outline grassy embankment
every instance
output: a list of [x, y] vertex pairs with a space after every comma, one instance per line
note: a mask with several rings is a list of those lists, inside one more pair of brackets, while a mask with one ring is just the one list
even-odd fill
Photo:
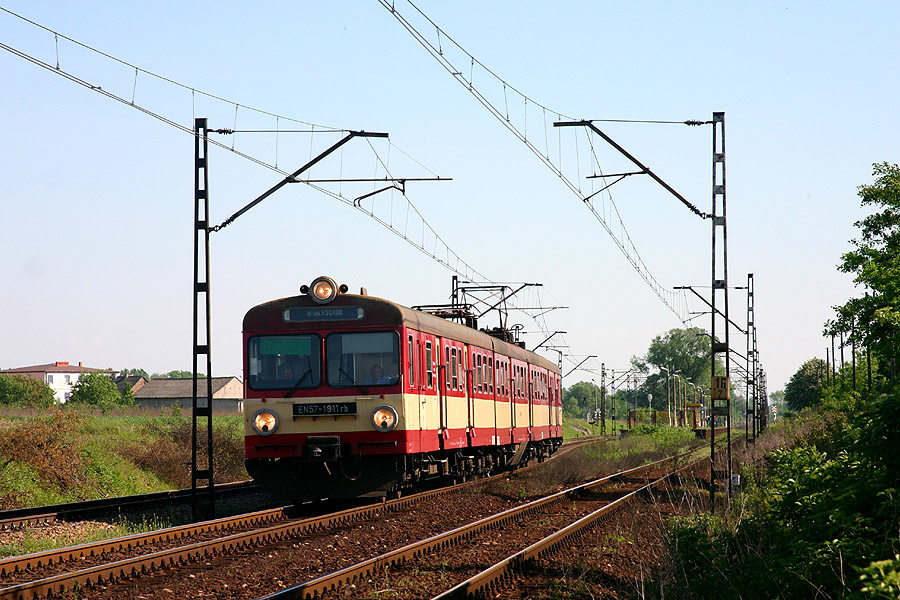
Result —
[[[0, 411], [0, 510], [137, 494], [190, 487], [191, 433], [190, 419], [175, 412], [143, 411], [133, 409], [103, 414], [73, 409], [44, 411], [8, 408]], [[0, 534], [0, 556], [16, 555], [59, 546], [81, 543], [165, 527], [168, 522], [98, 524], [64, 530], [54, 537], [31, 532], [24, 535]], [[237, 415], [214, 416], [213, 430], [216, 461], [216, 482], [224, 482], [248, 479], [243, 464], [243, 437], [241, 417]]]
[[[129, 409], [104, 413], [72, 409], [43, 411], [7, 408], [0, 411], [0, 510], [120, 496], [190, 487], [191, 423], [189, 418], [178, 413]], [[646, 462], [673, 444], [683, 446], [694, 438], [690, 432], [674, 433], [663, 428], [649, 428], [640, 435], [632, 435], [584, 450], [578, 467], [567, 468], [566, 480], [575, 481], [582, 471], [594, 472], [599, 464]], [[123, 522], [80, 527], [74, 537], [70, 530], [54, 538], [39, 534], [18, 536], [13, 540], [0, 535], [0, 556], [16, 555], [64, 545], [69, 545], [159, 528], [170, 524], [165, 522], [134, 523]], [[240, 415], [214, 416], [213, 422], [217, 483], [248, 478], [243, 466], [243, 433]], [[563, 436], [567, 438], [589, 435], [592, 427], [584, 421], [568, 420]]]

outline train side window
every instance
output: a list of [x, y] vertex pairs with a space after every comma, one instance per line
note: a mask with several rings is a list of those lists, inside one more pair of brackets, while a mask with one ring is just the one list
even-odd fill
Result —
[[482, 375], [481, 371], [482, 365], [482, 359], [481, 355], [476, 354], [475, 357], [476, 366], [475, 367], [475, 387], [478, 392], [482, 392]]
[[508, 362], [504, 362], [503, 367], [503, 384], [504, 396], [510, 397], [510, 366]]
[[494, 376], [493, 367], [493, 358], [489, 356], [488, 361], [488, 367], [487, 371], [488, 377], [488, 394], [494, 394], [493, 381]]
[[451, 378], [448, 372], [450, 366], [451, 358], [450, 352], [451, 352], [450, 348], [446, 346], [445, 351], [445, 373], [446, 389], [451, 389]]
[[426, 355], [425, 359], [426, 379], [426, 384], [428, 389], [431, 389], [433, 386], [433, 353], [432, 342], [428, 341], [426, 344]]
[[452, 347], [451, 352], [451, 361], [452, 383], [452, 389], [457, 390], [459, 382], [458, 373], [459, 368], [458, 363], [457, 349]]
[[461, 348], [459, 353], [460, 359], [459, 366], [459, 370], [460, 386], [462, 390], [466, 385], [467, 377], [466, 373], [468, 368], [466, 352]]
[[411, 388], [415, 386], [415, 348], [413, 336], [409, 334], [408, 339], [408, 347], [407, 351], [408, 363], [408, 384]]

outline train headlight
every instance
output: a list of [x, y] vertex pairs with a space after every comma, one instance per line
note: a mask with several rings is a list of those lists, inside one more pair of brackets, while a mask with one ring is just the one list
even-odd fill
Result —
[[316, 302], [322, 304], [331, 302], [336, 296], [338, 292], [338, 287], [334, 280], [328, 277], [323, 276], [318, 278], [312, 282], [309, 293], [311, 298]]
[[310, 286], [302, 285], [299, 292], [310, 296], [316, 303], [323, 304], [331, 302], [340, 293], [346, 293], [348, 290], [348, 286], [343, 284], [338, 286], [334, 280], [325, 276], [321, 276], [314, 280]]
[[276, 431], [278, 426], [278, 419], [276, 414], [269, 409], [260, 409], [253, 415], [252, 425], [253, 429], [260, 435], [266, 436], [270, 435]]
[[372, 423], [376, 430], [383, 432], [388, 432], [394, 429], [398, 421], [398, 415], [396, 411], [392, 406], [387, 405], [383, 405], [376, 408], [372, 414]]

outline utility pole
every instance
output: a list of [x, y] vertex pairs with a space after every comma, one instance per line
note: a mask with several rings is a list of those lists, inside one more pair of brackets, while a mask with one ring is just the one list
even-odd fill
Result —
[[[209, 278], [210, 272], [209, 241], [208, 147], [206, 118], [196, 118], [195, 125], [194, 255], [193, 328], [192, 421], [191, 494], [192, 518], [198, 521], [199, 513], [198, 482], [207, 481], [207, 514], [210, 519], [215, 515], [213, 467], [211, 337]], [[206, 439], [205, 467], [201, 468], [198, 453], [198, 422], [205, 417]], [[206, 357], [206, 398], [198, 397], [198, 359], [201, 355]], [[201, 306], [205, 317], [200, 319]], [[199, 302], [202, 294], [204, 302]]]
[[[372, 137], [387, 138], [389, 134], [360, 131], [351, 131], [340, 140], [249, 203], [218, 226], [209, 227], [208, 158], [208, 133], [232, 134], [233, 130], [209, 130], [206, 118], [196, 118], [194, 132], [195, 137], [194, 244], [193, 323], [192, 432], [192, 454], [191, 467], [192, 489], [192, 518], [197, 521], [200, 513], [197, 491], [199, 481], [206, 481], [208, 493], [207, 516], [215, 517], [214, 496], [212, 418], [212, 391], [210, 293], [209, 275], [210, 271], [209, 234], [220, 230], [287, 184], [298, 182], [298, 176], [351, 140], [357, 137]], [[206, 357], [206, 396], [198, 395], [198, 359], [201, 355]], [[205, 418], [206, 426], [206, 444], [205, 461], [199, 460], [198, 427], [200, 419]], [[409, 181], [390, 178], [389, 181]], [[201, 307], [205, 314], [201, 317]]]
[[755, 326], [754, 285], [753, 274], [749, 272], [747, 288], [747, 320], [746, 335], [747, 345], [745, 361], [746, 367], [746, 396], [745, 419], [745, 438], [750, 442], [754, 441], [758, 432], [757, 427], [756, 383], [755, 378], [756, 370], [755, 351], [756, 353]]
[[606, 435], [606, 374], [605, 363], [601, 363], [601, 383], [600, 392], [601, 396], [600, 409], [601, 427], [600, 431], [601, 435]]
[[[730, 385], [729, 380], [730, 369], [728, 299], [727, 250], [727, 221], [724, 112], [714, 112], [712, 122], [712, 202], [711, 219], [712, 223], [711, 314], [711, 384], [710, 407], [711, 416], [710, 431], [710, 512], [715, 513], [715, 493], [717, 476], [715, 444], [717, 417], [723, 417], [726, 428], [726, 467], [723, 474], [726, 480], [726, 501], [730, 497], [731, 473]], [[723, 295], [724, 331], [724, 341], [718, 342], [716, 336], [717, 313], [716, 306], [719, 293]], [[717, 354], [724, 354], [724, 375], [716, 375]], [[721, 243], [717, 243], [717, 235], [721, 231]]]

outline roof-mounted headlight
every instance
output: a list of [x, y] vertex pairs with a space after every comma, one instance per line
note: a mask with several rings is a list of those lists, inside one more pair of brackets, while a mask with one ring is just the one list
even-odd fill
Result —
[[309, 295], [314, 302], [321, 304], [329, 303], [334, 300], [338, 293], [346, 293], [348, 287], [345, 285], [338, 286], [334, 280], [326, 276], [322, 276], [314, 280], [310, 286], [303, 285], [300, 289], [301, 293]]
[[383, 405], [376, 408], [372, 414], [372, 422], [375, 429], [381, 432], [388, 432], [392, 430], [396, 427], [398, 420], [398, 415], [396, 411], [392, 406], [387, 405]]
[[257, 411], [254, 415], [252, 421], [252, 428], [260, 435], [265, 436], [273, 434], [277, 430], [278, 424], [278, 419], [276, 414], [269, 409], [264, 408]]

